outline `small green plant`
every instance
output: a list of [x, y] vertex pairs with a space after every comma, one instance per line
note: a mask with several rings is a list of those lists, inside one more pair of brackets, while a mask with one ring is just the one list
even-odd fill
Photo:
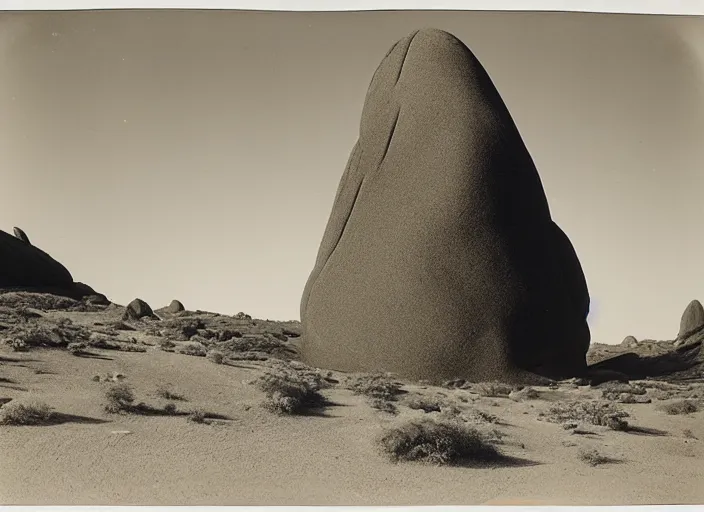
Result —
[[475, 429], [457, 422], [439, 422], [424, 420], [415, 422], [409, 422], [388, 430], [380, 439], [380, 443], [384, 451], [390, 456], [393, 461], [421, 461], [439, 465], [455, 465], [459, 464], [497, 461], [501, 459], [501, 455], [494, 445], [489, 442], [482, 433]]
[[41, 425], [49, 423], [53, 415], [52, 409], [46, 404], [42, 402], [21, 403], [13, 401], [5, 405], [0, 409], [1, 413], [0, 418], [0, 424], [20, 426], [21, 425]]
[[132, 410], [135, 397], [132, 388], [126, 384], [117, 384], [108, 389], [105, 395], [107, 402], [105, 405], [106, 412], [116, 414], [114, 413], [127, 412]]

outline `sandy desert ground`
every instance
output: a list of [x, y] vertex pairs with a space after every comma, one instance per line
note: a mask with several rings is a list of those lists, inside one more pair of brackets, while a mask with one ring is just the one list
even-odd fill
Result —
[[[594, 387], [571, 379], [545, 387], [515, 389], [495, 383], [448, 382], [442, 387], [398, 381], [387, 375], [351, 375], [312, 369], [295, 361], [300, 324], [296, 322], [277, 322], [203, 312], [155, 310], [156, 316], [125, 315], [126, 307], [27, 293], [0, 293], [0, 407], [0, 503], [22, 505], [421, 505], [503, 503], [602, 505], [651, 504], [695, 504], [704, 502], [704, 440], [704, 379], [607, 382]], [[393, 460], [381, 441], [390, 430], [413, 421], [473, 428], [490, 448], [488, 457], [445, 465], [441, 457], [426, 461]], [[286, 387], [260, 385], [289, 379], [295, 389], [305, 382], [326, 399], [287, 415]], [[595, 346], [589, 357], [599, 360], [625, 351], [638, 352], [638, 347]], [[109, 391], [117, 388], [134, 396], [108, 399]], [[49, 406], [31, 416], [22, 405]], [[37, 425], [10, 424], [33, 416]], [[122, 411], [107, 412], [108, 404], [122, 404]], [[643, 352], [658, 350], [645, 343]], [[433, 453], [427, 446], [416, 453]]]

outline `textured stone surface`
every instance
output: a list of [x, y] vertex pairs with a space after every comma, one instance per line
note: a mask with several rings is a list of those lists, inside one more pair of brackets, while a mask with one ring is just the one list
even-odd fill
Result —
[[314, 268], [304, 290], [301, 305], [303, 331], [302, 354], [311, 365], [347, 371], [389, 371], [414, 379], [528, 380], [534, 374], [567, 378], [585, 372], [590, 336], [586, 320], [590, 300], [582, 269], [570, 241], [551, 218], [540, 178], [506, 107], [480, 63], [463, 43], [444, 31], [420, 30], [398, 42], [382, 61], [371, 82], [363, 110], [359, 136], [342, 177]]
[[144, 301], [138, 298], [137, 298], [129, 303], [123, 316], [123, 319], [128, 320], [134, 320], [139, 319], [145, 317], [155, 317], [151, 307]]
[[28, 237], [24, 231], [22, 229], [18, 227], [14, 227], [13, 230], [14, 236], [27, 244], [31, 245], [31, 243]]
[[167, 306], [166, 311], [170, 313], [177, 313], [182, 311], [186, 311], [184, 306], [180, 301], [176, 300], [172, 300], [170, 304]]
[[704, 328], [704, 308], [698, 300], [692, 300], [685, 310], [681, 318], [678, 339], [683, 339], [696, 333]]

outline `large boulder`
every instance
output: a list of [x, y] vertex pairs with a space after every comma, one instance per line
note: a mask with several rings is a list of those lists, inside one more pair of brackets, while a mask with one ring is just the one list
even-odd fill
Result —
[[586, 320], [589, 308], [589, 294], [579, 260], [566, 234], [553, 222], [537, 170], [504, 103], [481, 64], [462, 42], [444, 31], [423, 29], [399, 41], [381, 62], [372, 79], [362, 113], [359, 137], [343, 174], [315, 264], [301, 300], [302, 354], [310, 365], [345, 371], [389, 371], [406, 378], [436, 381], [448, 379], [530, 381], [536, 376], [562, 378], [585, 374], [590, 335]]
[[149, 318], [153, 318], [156, 316], [153, 312], [152, 308], [143, 300], [138, 298], [134, 298], [128, 305], [123, 315], [123, 320], [138, 320], [146, 317]]
[[185, 311], [185, 308], [183, 304], [178, 300], [175, 299], [171, 301], [171, 302], [166, 308], [166, 312], [171, 313], [177, 313]]
[[681, 318], [678, 339], [681, 340], [686, 338], [700, 331], [704, 330], [704, 308], [698, 300], [693, 300], [688, 305]]
[[50, 287], [63, 288], [70, 288], [73, 284], [73, 279], [70, 273], [64, 266], [42, 250], [30, 244], [25, 234], [25, 239], [0, 231], [0, 288], [46, 288]]

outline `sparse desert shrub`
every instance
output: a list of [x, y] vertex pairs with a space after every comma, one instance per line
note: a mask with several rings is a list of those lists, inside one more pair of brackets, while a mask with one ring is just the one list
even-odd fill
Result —
[[425, 421], [409, 422], [388, 430], [379, 441], [383, 449], [390, 456], [393, 461], [419, 461], [442, 465], [496, 461], [502, 458], [496, 447], [487, 441], [484, 435], [474, 428], [455, 422], [439, 422], [424, 420]]
[[176, 404], [172, 403], [169, 403], [164, 406], [163, 411], [167, 414], [171, 415], [175, 415], [177, 412], [177, 408]]
[[67, 349], [72, 355], [76, 355], [77, 356], [85, 353], [87, 346], [85, 343], [81, 342], [72, 342], [67, 345]]
[[126, 412], [132, 409], [135, 398], [132, 388], [126, 384], [117, 384], [108, 389], [105, 395], [107, 402], [105, 405], [105, 410], [110, 413]]
[[487, 397], [496, 397], [507, 398], [514, 389], [512, 386], [505, 384], [497, 382], [487, 382], [478, 384], [475, 389], [480, 396]]
[[160, 385], [156, 390], [157, 395], [165, 399], [170, 400], [177, 400], [181, 401], [186, 399], [182, 395], [171, 390], [169, 386], [164, 385]]
[[244, 352], [240, 353], [232, 354], [229, 357], [230, 360], [237, 361], [265, 361], [270, 360], [268, 356], [264, 354], [256, 352]]
[[659, 405], [658, 409], [665, 413], [669, 415], [683, 415], [690, 414], [694, 413], [698, 411], [700, 407], [698, 403], [692, 400], [686, 399]]
[[463, 417], [468, 421], [475, 424], [482, 424], [489, 423], [494, 424], [499, 423], [500, 419], [496, 416], [478, 409], [470, 409], [463, 413]]
[[13, 401], [3, 406], [0, 410], [0, 424], [7, 425], [40, 425], [48, 423], [51, 419], [53, 414], [51, 407], [44, 403], [40, 402], [23, 403]]
[[395, 404], [389, 401], [377, 398], [374, 398], [370, 400], [369, 399], [369, 403], [372, 408], [391, 414], [397, 414], [398, 410]]
[[164, 339], [159, 341], [159, 346], [161, 350], [169, 352], [173, 352], [176, 346], [176, 345], [173, 341], [166, 339]]
[[233, 318], [240, 320], [252, 320], [252, 318], [250, 315], [246, 314], [243, 312], [239, 312], [233, 316], [235, 317]]
[[605, 426], [615, 430], [626, 431], [629, 427], [628, 423], [624, 418], [629, 417], [629, 414], [611, 402], [595, 401], [573, 401], [569, 402], [559, 402], [550, 407], [548, 414], [544, 417], [547, 421], [555, 423], [578, 422], [584, 422], [599, 426]]
[[221, 352], [216, 350], [212, 350], [207, 353], [207, 359], [215, 363], [216, 364], [222, 364], [224, 360], [224, 354]]
[[206, 347], [200, 343], [196, 342], [186, 342], [178, 347], [176, 350], [178, 353], [188, 355], [201, 357], [205, 357], [207, 352]]
[[137, 345], [131, 344], [122, 344], [120, 347], [120, 351], [126, 352], [143, 353], [147, 352], [147, 348], [144, 346]]
[[372, 399], [377, 399], [387, 401], [395, 401], [401, 393], [402, 384], [391, 380], [383, 374], [362, 374], [348, 378], [347, 387], [355, 394], [362, 395]]
[[643, 386], [635, 384], [611, 381], [598, 386], [602, 391], [602, 397], [607, 398], [611, 395], [617, 396], [623, 393], [627, 393], [635, 395], [644, 395], [647, 391]]
[[406, 404], [410, 409], [417, 410], [422, 410], [426, 413], [433, 412], [440, 412], [444, 404], [440, 400], [427, 397], [415, 397], [410, 400]]
[[683, 432], [683, 436], [688, 439], [697, 439], [697, 438], [692, 431], [693, 430], [688, 429], [684, 429]]
[[603, 455], [596, 449], [592, 448], [593, 449], [582, 449], [578, 452], [578, 456], [580, 460], [594, 467], [596, 466], [613, 462], [612, 459]]
[[195, 409], [189, 414], [188, 419], [190, 421], [195, 423], [199, 423], [201, 424], [206, 422], [206, 419], [207, 415], [205, 411], [201, 409]]
[[319, 408], [325, 405], [326, 401], [320, 390], [329, 386], [320, 374], [312, 370], [299, 369], [279, 362], [252, 383], [259, 389], [266, 394], [266, 399], [263, 405], [268, 410], [284, 414], [302, 414], [309, 410]]

